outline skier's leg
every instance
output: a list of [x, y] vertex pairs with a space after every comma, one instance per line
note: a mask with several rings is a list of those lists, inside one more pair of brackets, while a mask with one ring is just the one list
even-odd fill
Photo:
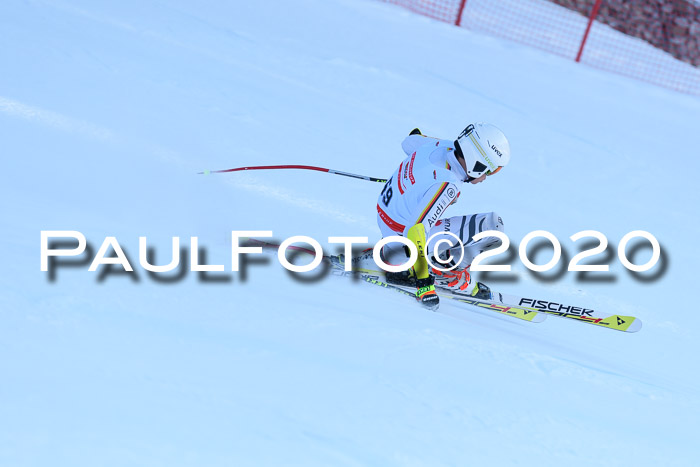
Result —
[[[474, 242], [473, 237], [482, 232], [493, 230], [504, 232], [504, 226], [501, 218], [496, 212], [490, 212], [461, 216], [457, 216], [442, 220], [439, 224], [433, 227], [430, 232], [430, 237], [435, 236], [430, 242], [428, 249], [428, 253], [438, 257], [443, 260], [452, 257], [452, 261], [445, 266], [449, 267], [457, 263], [458, 268], [467, 268], [476, 256], [482, 252], [492, 248], [498, 243], [499, 239], [494, 236], [486, 237]], [[455, 238], [446, 233], [454, 234], [458, 237], [465, 249], [464, 256], [460, 261], [461, 251], [460, 245], [455, 245]], [[434, 246], [442, 239], [449, 240], [449, 244], [444, 242], [435, 250]]]
[[[490, 236], [474, 241], [473, 237], [482, 232], [492, 230], [503, 231], [503, 220], [495, 213], [491, 212], [462, 216], [457, 216], [446, 219], [431, 229], [431, 237], [435, 235], [428, 246], [433, 259], [433, 264], [440, 267], [432, 271], [436, 277], [436, 283], [441, 286], [479, 294], [477, 288], [470, 288], [471, 277], [468, 269], [475, 257], [482, 252], [494, 247], [498, 241], [498, 237]], [[457, 244], [456, 239], [449, 234], [455, 235], [464, 247], [463, 256], [461, 245]], [[450, 242], [439, 242], [444, 239]], [[449, 268], [453, 268], [449, 271], [442, 271]]]
[[[382, 247], [381, 254], [383, 261], [391, 265], [397, 265], [406, 263], [409, 258], [408, 250], [404, 244], [397, 242], [393, 242], [387, 244]], [[394, 283], [402, 285], [409, 282], [411, 283], [415, 282], [415, 276], [412, 269], [401, 273], [389, 273], [386, 279], [394, 279]], [[397, 232], [387, 225], [382, 218], [378, 214], [377, 221], [383, 238], [391, 236], [403, 236], [402, 233]], [[367, 269], [378, 269], [374, 261], [372, 255], [364, 255], [362, 264], [366, 264], [365, 261], [371, 261], [371, 265]]]
[[416, 246], [418, 253], [417, 259], [413, 267], [416, 278], [416, 298], [425, 306], [431, 309], [437, 309], [439, 302], [439, 298], [435, 290], [434, 283], [434, 278], [430, 274], [430, 268], [426, 259], [427, 250], [426, 247], [426, 238], [425, 227], [423, 223], [418, 223], [409, 229], [407, 233], [407, 238]]
[[[413, 266], [405, 272], [385, 272], [387, 282], [398, 285], [408, 285], [416, 287], [416, 298], [426, 307], [435, 310], [439, 304], [439, 298], [435, 292], [434, 279], [430, 272], [430, 268], [426, 259], [426, 237], [424, 224], [419, 223], [406, 230], [406, 238], [414, 244], [418, 253], [417, 258]], [[399, 242], [386, 244], [382, 250], [382, 260], [393, 265], [404, 264], [410, 258], [408, 248]], [[399, 235], [394, 232], [387, 232], [382, 228], [382, 232], [385, 237], [391, 235]]]

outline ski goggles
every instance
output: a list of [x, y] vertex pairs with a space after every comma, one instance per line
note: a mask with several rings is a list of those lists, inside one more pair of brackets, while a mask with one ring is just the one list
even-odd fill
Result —
[[[488, 167], [480, 161], [476, 161], [472, 170], [478, 173], [484, 173], [484, 171], [488, 177], [494, 174], [499, 172], [504, 166], [500, 166], [493, 170], [486, 170]], [[459, 148], [459, 154], [456, 156], [463, 158], [463, 154], [461, 152], [461, 148]]]
[[482, 173], [485, 171], [486, 175], [489, 176], [499, 172], [503, 167], [504, 166], [500, 166], [493, 170], [486, 170], [487, 166], [481, 162], [480, 161], [476, 161], [474, 165], [473, 170], [475, 172]]

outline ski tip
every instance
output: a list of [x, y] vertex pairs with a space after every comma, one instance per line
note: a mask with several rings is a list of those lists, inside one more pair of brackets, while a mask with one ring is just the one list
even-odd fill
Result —
[[609, 316], [609, 317], [592, 321], [593, 324], [615, 330], [631, 333], [638, 332], [642, 326], [642, 322], [637, 318], [632, 316], [616, 315]]
[[546, 320], [547, 316], [546, 314], [542, 313], [537, 313], [531, 320], [530, 318], [530, 322], [535, 323], [540, 323]]
[[636, 318], [634, 318], [634, 319], [627, 329], [624, 331], [632, 333], [637, 332], [642, 329], [642, 323], [640, 319]]

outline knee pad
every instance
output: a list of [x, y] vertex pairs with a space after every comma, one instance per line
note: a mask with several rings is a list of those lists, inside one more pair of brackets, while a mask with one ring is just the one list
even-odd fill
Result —
[[[477, 241], [473, 241], [473, 237], [482, 232], [492, 230], [504, 232], [504, 224], [502, 218], [495, 212], [489, 212], [470, 215], [453, 217], [445, 220], [442, 225], [437, 228], [431, 230], [431, 233], [450, 232], [456, 235], [460, 238], [465, 249], [464, 257], [457, 267], [464, 268], [470, 264], [475, 256], [484, 251], [493, 248], [500, 240], [496, 237], [489, 237], [483, 238]], [[460, 246], [450, 248], [444, 247], [432, 252], [435, 255], [440, 255], [441, 258], [445, 259], [452, 255], [454, 261], [458, 260], [461, 253]], [[438, 238], [443, 237], [439, 234]]]

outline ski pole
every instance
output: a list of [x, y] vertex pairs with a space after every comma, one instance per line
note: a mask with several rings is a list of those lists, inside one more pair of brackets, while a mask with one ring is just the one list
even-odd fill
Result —
[[312, 170], [350, 177], [375, 182], [386, 183], [386, 179], [350, 173], [321, 167], [301, 165], [278, 165], [274, 166], [258, 166], [242, 167], [219, 170], [206, 170], [197, 174], [208, 175], [214, 173], [222, 173], [251, 170], [270, 170], [289, 169]]

